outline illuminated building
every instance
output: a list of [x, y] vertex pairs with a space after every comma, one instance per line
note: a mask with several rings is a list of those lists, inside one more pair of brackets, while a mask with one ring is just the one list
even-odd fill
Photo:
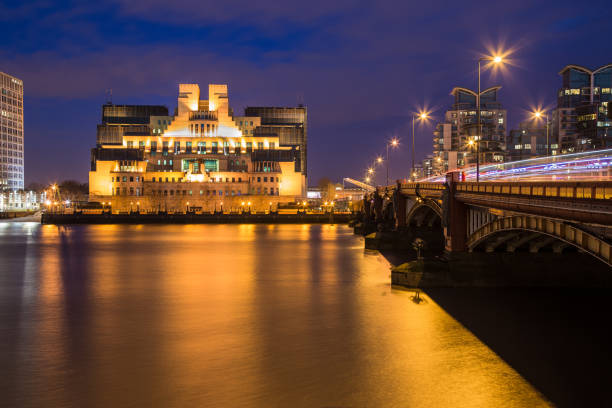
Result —
[[[507, 153], [508, 161], [513, 161], [533, 158], [547, 155], [546, 140], [546, 125], [543, 123], [532, 120], [519, 123], [519, 129], [514, 129], [509, 132]], [[551, 143], [550, 155], [556, 155], [558, 151], [556, 143]]]
[[560, 146], [561, 153], [577, 151], [582, 151], [612, 147], [612, 122], [608, 116], [608, 105], [612, 100], [612, 63], [593, 70], [575, 65], [568, 65], [559, 72], [562, 77], [562, 87], [558, 92], [557, 107], [553, 112], [553, 137]]
[[90, 201], [111, 202], [115, 211], [139, 210], [183, 211], [187, 209], [207, 211], [222, 210], [261, 210], [305, 196], [306, 177], [302, 167], [301, 152], [306, 148], [262, 127], [262, 117], [249, 114], [236, 117], [229, 105], [227, 85], [211, 84], [208, 88], [208, 99], [200, 99], [200, 87], [196, 84], [179, 84], [178, 109], [170, 116], [166, 107], [151, 105], [103, 105], [102, 123], [98, 127], [96, 148], [92, 149], [91, 168], [89, 177]]
[[423, 171], [423, 177], [425, 178], [430, 177], [434, 175], [434, 171], [435, 161], [433, 157], [433, 155], [427, 155], [422, 161], [421, 167]]
[[[444, 120], [436, 125], [433, 135], [433, 168], [435, 173], [441, 173], [468, 165], [476, 164], [476, 150], [473, 143], [477, 140], [477, 111], [476, 100], [477, 92], [465, 88], [457, 87], [452, 90], [451, 94], [455, 99], [454, 103], [450, 109], [446, 111]], [[505, 156], [506, 111], [497, 100], [497, 92], [502, 87], [494, 86], [481, 92], [481, 118], [482, 136], [480, 142], [480, 163], [496, 163], [503, 162]]]
[[261, 121], [261, 125], [255, 129], [256, 134], [263, 136], [276, 136], [279, 140], [279, 146], [299, 146], [300, 154], [300, 168], [302, 173], [307, 175], [307, 108], [301, 105], [297, 107], [247, 107], [245, 110], [245, 115], [250, 116], [259, 117]]
[[23, 114], [23, 82], [16, 78], [0, 71], [0, 91], [1, 95], [0, 106], [0, 189], [11, 189], [15, 190], [24, 188], [24, 137]]

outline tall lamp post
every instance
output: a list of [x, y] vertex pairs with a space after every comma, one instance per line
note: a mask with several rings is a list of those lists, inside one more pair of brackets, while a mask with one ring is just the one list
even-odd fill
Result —
[[476, 143], [476, 171], [477, 183], [479, 180], [480, 150], [480, 144], [482, 135], [481, 130], [481, 105], [480, 101], [481, 91], [481, 61], [490, 61], [496, 64], [501, 63], [503, 59], [500, 55], [493, 57], [489, 56], [478, 58], [478, 90], [476, 98], [477, 110], [477, 134], [478, 132]]
[[389, 148], [390, 146], [394, 147], [398, 147], [398, 142], [395, 138], [386, 144], [386, 186], [390, 185], [389, 184]]
[[424, 112], [421, 112], [418, 116], [414, 114], [412, 116], [412, 150], [411, 154], [412, 158], [411, 162], [411, 176], [414, 182], [415, 176], [415, 119], [418, 118], [421, 120], [424, 120], [428, 118], [428, 114]]
[[537, 111], [533, 113], [533, 117], [536, 119], [544, 118], [546, 126], [546, 155], [549, 156], [550, 154], [549, 132], [549, 120], [547, 111], [546, 113], [541, 111]]

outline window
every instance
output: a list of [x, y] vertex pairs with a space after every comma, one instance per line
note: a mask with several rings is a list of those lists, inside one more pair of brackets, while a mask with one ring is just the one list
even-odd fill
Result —
[[134, 181], [134, 177], [132, 176], [130, 176], [130, 182], [133, 182]]
[[261, 177], [257, 177], [257, 182], [261, 182]]
[[263, 178], [265, 183], [266, 182], [268, 181], [268, 178], [266, 177]]
[[259, 149], [263, 149], [264, 147], [264, 143], [262, 142], [258, 142], [257, 144], [257, 148]]
[[127, 144], [127, 148], [133, 148], [133, 141], [128, 141]]
[[122, 179], [123, 182], [127, 182], [127, 176], [123, 176]]
[[269, 144], [269, 148], [271, 149], [275, 149], [275, 142], [270, 142]]

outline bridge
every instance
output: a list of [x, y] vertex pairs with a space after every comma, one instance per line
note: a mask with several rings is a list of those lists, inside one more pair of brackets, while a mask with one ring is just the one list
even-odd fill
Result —
[[389, 240], [413, 241], [417, 237], [421, 237], [432, 252], [444, 253], [448, 260], [463, 259], [465, 268], [474, 267], [475, 263], [482, 269], [497, 267], [505, 268], [504, 262], [531, 262], [530, 259], [540, 259], [539, 266], [552, 271], [560, 266], [578, 263], [585, 267], [609, 270], [612, 266], [612, 181], [500, 181], [484, 182], [462, 181], [460, 173], [449, 173], [444, 182], [398, 182], [394, 185], [380, 187], [364, 196], [362, 219], [355, 230], [364, 234], [374, 233], [384, 241], [385, 234]]

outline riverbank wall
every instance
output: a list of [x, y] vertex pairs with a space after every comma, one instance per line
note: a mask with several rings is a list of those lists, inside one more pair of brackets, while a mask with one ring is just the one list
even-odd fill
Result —
[[133, 213], [129, 214], [111, 214], [107, 213], [101, 214], [69, 214], [43, 213], [41, 220], [42, 224], [64, 225], [71, 224], [346, 224], [352, 219], [352, 215], [347, 213], [328, 213], [314, 214], [310, 213], [286, 214], [269, 213], [265, 214], [251, 214], [247, 213], [237, 214], [218, 213], [208, 214], [179, 213], [167, 214], [162, 213], [150, 214]]

